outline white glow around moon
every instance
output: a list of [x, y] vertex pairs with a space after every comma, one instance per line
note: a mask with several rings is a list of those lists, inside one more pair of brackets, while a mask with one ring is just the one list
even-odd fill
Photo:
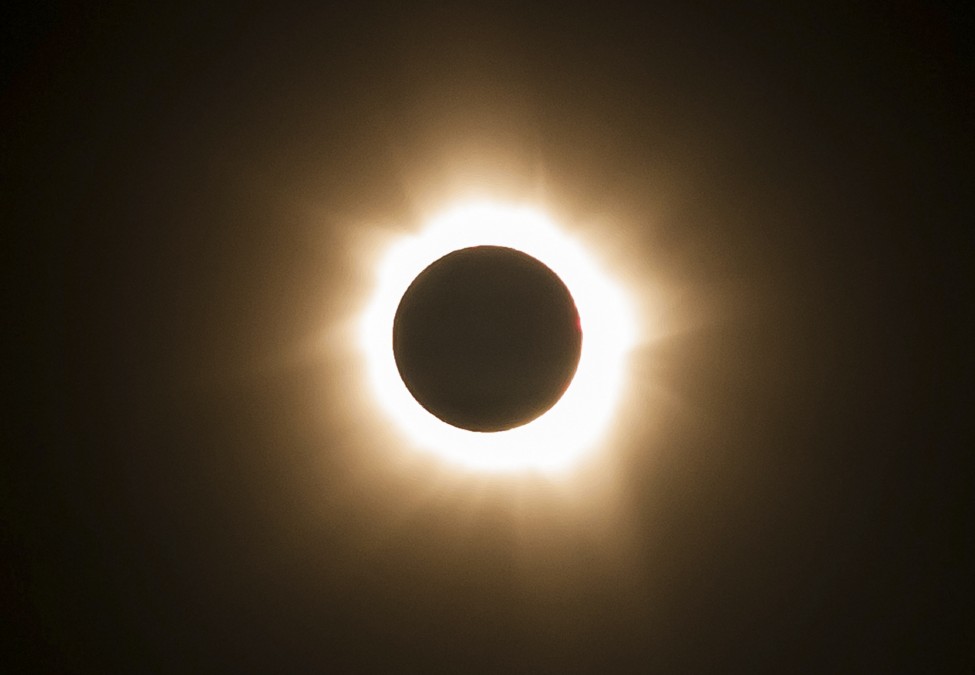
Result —
[[[488, 471], [553, 470], [565, 469], [595, 447], [606, 433], [622, 391], [625, 359], [636, 337], [632, 311], [623, 291], [597, 264], [587, 250], [560, 230], [545, 213], [533, 208], [490, 203], [458, 205], [432, 219], [419, 234], [396, 239], [377, 264], [377, 286], [361, 318], [359, 338], [374, 395], [386, 415], [413, 446], [469, 468]], [[474, 432], [450, 426], [428, 412], [412, 397], [399, 375], [392, 349], [393, 320], [402, 296], [419, 273], [436, 260], [452, 251], [478, 245], [506, 246], [527, 253], [551, 268], [564, 282], [576, 302], [584, 337], [577, 371], [565, 394], [549, 411], [526, 425], [500, 432]]]

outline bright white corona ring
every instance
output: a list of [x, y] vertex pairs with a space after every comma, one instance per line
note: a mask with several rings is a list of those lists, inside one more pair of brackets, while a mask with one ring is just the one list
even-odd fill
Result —
[[[622, 391], [626, 356], [635, 338], [633, 316], [621, 288], [609, 278], [585, 248], [561, 231], [547, 215], [535, 208], [478, 202], [454, 207], [432, 219], [419, 234], [397, 239], [379, 260], [376, 290], [362, 316], [359, 335], [373, 392], [382, 410], [412, 446], [468, 468], [493, 472], [562, 470], [569, 467], [595, 448], [605, 435]], [[482, 245], [510, 247], [532, 256], [556, 272], [573, 296], [580, 319], [583, 338], [577, 371], [565, 393], [551, 409], [525, 425], [499, 432], [475, 432], [453, 427], [428, 412], [413, 398], [399, 375], [392, 348], [393, 321], [400, 302], [409, 285], [431, 263], [455, 250]]]

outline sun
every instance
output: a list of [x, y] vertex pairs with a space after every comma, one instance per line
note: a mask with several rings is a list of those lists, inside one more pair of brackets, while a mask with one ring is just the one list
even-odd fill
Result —
[[[430, 220], [418, 234], [399, 238], [390, 245], [378, 263], [375, 290], [360, 318], [359, 341], [372, 391], [383, 413], [411, 446], [467, 468], [491, 472], [536, 471], [550, 472], [567, 469], [598, 446], [613, 418], [623, 388], [626, 357], [636, 339], [632, 308], [620, 285], [603, 270], [585, 247], [563, 232], [547, 214], [531, 206], [478, 202], [453, 206]], [[576, 374], [562, 398], [543, 415], [523, 426], [499, 432], [473, 432], [448, 425], [424, 409], [409, 393], [398, 372], [392, 349], [393, 320], [402, 296], [419, 273], [437, 259], [456, 250], [479, 245], [505, 246], [524, 252], [548, 266], [561, 278], [575, 301], [584, 337]]]

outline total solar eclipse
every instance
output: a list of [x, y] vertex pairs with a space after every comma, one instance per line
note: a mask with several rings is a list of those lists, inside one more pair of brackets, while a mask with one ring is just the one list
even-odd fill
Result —
[[599, 263], [597, 247], [583, 241], [536, 206], [489, 201], [457, 202], [425, 220], [414, 232], [393, 237], [367, 261], [375, 275], [375, 285], [358, 321], [358, 337], [364, 368], [382, 428], [390, 432], [390, 451], [425, 451], [453, 465], [474, 471], [558, 473], [571, 468], [604, 443], [624, 387], [626, 356], [637, 338], [635, 314], [624, 289]]
[[550, 268], [526, 253], [505, 246], [472, 246], [449, 253], [426, 267], [409, 286], [397, 307], [393, 328], [393, 350], [400, 377], [417, 402], [443, 422], [468, 431], [497, 432], [527, 424], [549, 410], [561, 397], [571, 381], [579, 362], [583, 338], [576, 306], [565, 284]]

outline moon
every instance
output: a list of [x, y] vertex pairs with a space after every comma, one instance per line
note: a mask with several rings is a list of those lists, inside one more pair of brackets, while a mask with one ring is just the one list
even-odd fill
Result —
[[581, 351], [582, 337], [577, 309], [567, 287], [550, 268], [523, 252], [500, 246], [477, 246], [454, 251], [431, 264], [411, 283], [400, 303], [394, 319], [393, 349], [399, 373], [413, 397], [428, 411], [451, 426], [478, 432], [498, 432], [521, 426], [539, 417], [560, 399], [575, 373]]

